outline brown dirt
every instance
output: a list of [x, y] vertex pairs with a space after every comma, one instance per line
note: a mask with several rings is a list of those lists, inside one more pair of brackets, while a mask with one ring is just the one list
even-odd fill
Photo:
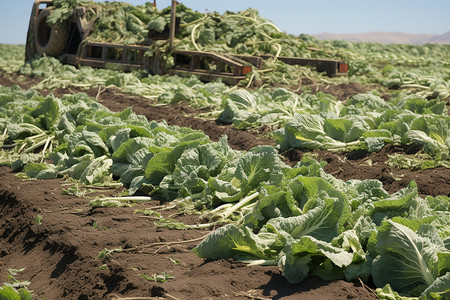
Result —
[[380, 86], [370, 85], [363, 85], [359, 83], [353, 82], [348, 83], [344, 83], [335, 85], [324, 85], [312, 84], [308, 86], [314, 93], [319, 91], [325, 93], [330, 94], [334, 96], [339, 100], [344, 101], [357, 94], [364, 93], [373, 90], [382, 88]]
[[[376, 179], [382, 182], [384, 189], [390, 193], [393, 193], [405, 187], [413, 180], [417, 183], [419, 194], [423, 197], [428, 195], [433, 196], [443, 195], [450, 196], [450, 173], [448, 169], [442, 167], [438, 168], [423, 170], [412, 170], [392, 168], [386, 164], [389, 154], [399, 153], [408, 154], [414, 154], [420, 149], [416, 147], [386, 145], [380, 152], [375, 152], [371, 153], [362, 150], [339, 154], [321, 150], [312, 152], [317, 155], [317, 159], [325, 161], [327, 164], [323, 169], [329, 174], [343, 180], [357, 179], [361, 180], [368, 179]], [[282, 154], [285, 162], [289, 165], [293, 166], [301, 159], [305, 152], [298, 149], [291, 149]]]
[[[99, 102], [106, 106], [113, 111], [120, 111], [132, 106], [135, 113], [146, 116], [150, 120], [160, 121], [165, 120], [170, 125], [174, 125], [184, 127], [189, 127], [198, 130], [202, 130], [214, 141], [218, 141], [222, 135], [227, 135], [230, 146], [237, 150], [247, 150], [259, 145], [275, 145], [274, 141], [260, 135], [258, 136], [246, 131], [239, 130], [231, 126], [221, 124], [213, 120], [205, 120], [194, 117], [204, 111], [200, 111], [192, 108], [185, 102], [180, 102], [173, 105], [163, 105], [153, 106], [154, 102], [145, 98], [122, 93], [116, 89], [109, 88], [103, 91], [99, 94], [97, 89], [84, 90], [78, 88], [72, 87], [68, 89], [57, 88], [51, 91], [56, 97], [60, 97], [64, 94], [82, 92], [87, 94], [92, 97], [97, 98]], [[16, 84], [25, 89], [31, 88], [41, 81], [39, 79], [26, 77], [15, 74], [3, 76], [0, 73], [0, 85], [9, 86]], [[41, 93], [46, 96], [51, 92], [44, 89]]]
[[[70, 186], [61, 179], [41, 181], [32, 180], [24, 181], [18, 180], [6, 166], [0, 168], [0, 236], [2, 243], [0, 254], [0, 278], [5, 279], [7, 275], [7, 268], [26, 268], [15, 279], [31, 281], [29, 288], [38, 299], [114, 299], [115, 295], [122, 297], [156, 297], [153, 299], [249, 299], [248, 295], [269, 299], [377, 299], [360, 282], [346, 282], [341, 280], [326, 282], [314, 276], [296, 286], [286, 282], [276, 267], [247, 267], [242, 263], [225, 260], [204, 260], [197, 257], [191, 251], [198, 241], [179, 244], [170, 243], [201, 238], [210, 231], [203, 230], [173, 230], [156, 227], [152, 219], [142, 218], [142, 214], [134, 214], [134, 210], [160, 204], [155, 202], [133, 207], [115, 208], [89, 208], [87, 199], [62, 194], [62, 189]], [[138, 246], [138, 250], [111, 254], [105, 261], [98, 260], [97, 256], [104, 248], [113, 249], [120, 247], [127, 249]], [[175, 277], [164, 283], [158, 283], [144, 279], [141, 275], [160, 274], [164, 271]], [[187, 223], [199, 222], [196, 216], [176, 216], [177, 220]], [[116, 190], [101, 190], [102, 195], [115, 194]], [[162, 212], [165, 217], [177, 212], [170, 210]], [[40, 225], [35, 221], [38, 215], [43, 217]], [[182, 264], [174, 265], [170, 259], [179, 260]], [[100, 228], [92, 227], [95, 221]]]
[[[71, 186], [62, 180], [32, 181], [23, 181], [15, 177], [8, 167], [0, 167], [0, 270], [0, 281], [6, 281], [7, 268], [27, 268], [15, 278], [31, 281], [30, 288], [38, 298], [53, 299], [113, 299], [115, 295], [122, 297], [150, 297], [166, 299], [221, 299], [225, 298], [242, 299], [312, 299], [377, 299], [374, 295], [358, 282], [333, 281], [328, 283], [314, 276], [298, 285], [288, 284], [276, 267], [247, 267], [241, 263], [225, 260], [204, 260], [197, 257], [190, 251], [199, 241], [177, 244], [169, 243], [200, 238], [209, 232], [205, 230], [172, 230], [156, 227], [153, 220], [133, 213], [135, 209], [160, 204], [152, 203], [129, 208], [88, 208], [88, 199], [61, 194], [63, 189]], [[374, 178], [383, 182], [385, 189], [392, 193], [405, 186], [412, 180], [416, 180], [421, 195], [450, 195], [450, 175], [447, 169], [440, 168], [422, 171], [392, 170], [385, 162], [389, 153], [417, 151], [406, 148], [388, 146], [378, 153], [368, 153], [361, 151], [339, 154], [316, 150], [318, 158], [327, 162], [326, 171], [343, 180]], [[170, 106], [151, 106], [148, 99], [123, 94], [111, 89], [99, 94], [98, 101], [115, 111], [131, 106], [136, 112], [154, 120], [165, 120], [170, 124], [204, 130], [214, 141], [227, 133], [231, 147], [238, 149], [249, 149], [257, 145], [275, 143], [259, 134], [237, 130], [230, 126], [194, 117], [200, 112], [182, 103]], [[27, 89], [40, 81], [12, 74], [0, 76], [0, 84], [8, 86], [16, 83]], [[153, 243], [159, 243], [150, 247], [128, 252], [114, 253], [104, 261], [99, 261], [96, 256], [104, 248], [112, 249], [120, 247], [126, 249]], [[160, 274], [164, 271], [175, 277], [164, 283], [156, 283], [145, 279], [139, 274]], [[286, 163], [294, 165], [305, 153], [296, 149], [282, 153]], [[201, 222], [194, 216], [177, 216], [177, 220], [192, 224]], [[51, 91], [57, 96], [70, 92], [79, 92], [75, 89], [63, 90]], [[101, 190], [102, 195], [117, 194], [117, 190]], [[42, 216], [42, 225], [36, 223], [36, 215]], [[181, 260], [181, 265], [175, 266], [170, 259]], [[163, 211], [163, 216], [169, 216], [177, 211]], [[88, 95], [97, 96], [97, 90], [88, 90]], [[93, 229], [94, 222], [105, 229]], [[360, 87], [349, 88], [349, 95]], [[106, 263], [107, 269], [98, 268]], [[346, 90], [343, 85], [339, 90]]]
[[[150, 120], [160, 121], [165, 120], [170, 125], [175, 125], [183, 127], [189, 127], [194, 129], [203, 131], [214, 141], [218, 141], [223, 135], [227, 135], [230, 146], [238, 150], [247, 150], [259, 145], [275, 145], [275, 141], [260, 136], [256, 136], [252, 133], [240, 130], [228, 125], [223, 125], [213, 120], [205, 120], [194, 117], [202, 111], [193, 109], [185, 102], [179, 102], [173, 105], [152, 106], [148, 99], [140, 97], [125, 95], [113, 90], [107, 90], [98, 97], [99, 102], [106, 106], [113, 111], [121, 111], [128, 107], [132, 107], [137, 114], [144, 115]], [[88, 94], [92, 93], [89, 90]]]

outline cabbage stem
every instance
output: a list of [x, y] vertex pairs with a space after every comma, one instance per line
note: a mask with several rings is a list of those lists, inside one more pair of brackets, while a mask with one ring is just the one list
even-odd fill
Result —
[[256, 192], [252, 194], [243, 199], [239, 202], [233, 206], [227, 209], [222, 215], [223, 218], [225, 219], [229, 217], [232, 213], [238, 210], [245, 205], [259, 196], [259, 192]]

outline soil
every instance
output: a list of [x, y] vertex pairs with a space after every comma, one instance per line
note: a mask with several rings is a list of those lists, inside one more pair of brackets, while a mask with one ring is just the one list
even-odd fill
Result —
[[[253, 299], [295, 299], [362, 299], [377, 299], [374, 295], [359, 282], [332, 281], [326, 282], [314, 276], [296, 286], [286, 282], [276, 267], [262, 266], [248, 267], [242, 263], [225, 260], [202, 260], [190, 251], [209, 231], [203, 230], [174, 230], [156, 227], [153, 220], [133, 211], [159, 205], [156, 201], [133, 207], [111, 208], [88, 208], [88, 199], [63, 194], [63, 189], [69, 186], [64, 180], [24, 181], [17, 179], [8, 167], [0, 167], [0, 236], [2, 243], [0, 254], [0, 278], [7, 278], [7, 268], [26, 268], [15, 279], [31, 281], [29, 288], [38, 299], [115, 299], [119, 297], [155, 297], [147, 299]], [[166, 272], [175, 278], [163, 283], [157, 283], [143, 278], [141, 274], [149, 276]], [[127, 249], [138, 248], [133, 251], [114, 253], [108, 256], [106, 260], [100, 260], [96, 257], [104, 248], [115, 249], [120, 247]], [[177, 216], [176, 220], [191, 224], [200, 222], [196, 216]], [[166, 217], [177, 212], [172, 209], [161, 213]], [[118, 193], [114, 190], [101, 190], [104, 195]], [[39, 225], [36, 219], [38, 215], [42, 217]], [[179, 261], [178, 266], [171, 261]], [[189, 240], [193, 242], [176, 243]], [[94, 228], [94, 222], [99, 226]]]
[[[14, 277], [18, 280], [31, 282], [29, 288], [38, 299], [110, 299], [146, 297], [142, 299], [377, 299], [369, 287], [358, 281], [348, 282], [341, 280], [326, 282], [317, 277], [312, 277], [297, 285], [288, 284], [276, 266], [249, 266], [229, 260], [205, 260], [197, 257], [190, 251], [210, 230], [174, 230], [155, 226], [155, 220], [142, 214], [135, 214], [134, 210], [152, 207], [157, 211], [161, 204], [155, 201], [131, 207], [111, 208], [92, 208], [87, 205], [91, 199], [64, 194], [63, 190], [75, 184], [62, 179], [39, 181], [18, 179], [8, 166], [0, 167], [0, 281], [6, 281], [9, 269], [27, 268]], [[420, 171], [391, 169], [385, 162], [389, 153], [413, 153], [419, 150], [415, 147], [386, 146], [378, 154], [360, 151], [338, 154], [325, 151], [316, 151], [317, 158], [326, 162], [325, 171], [343, 180], [373, 178], [382, 181], [385, 189], [392, 193], [406, 186], [411, 180], [416, 180], [420, 195], [450, 195], [450, 172], [443, 168]], [[137, 112], [152, 120], [164, 120], [171, 125], [186, 126], [203, 131], [216, 141], [224, 134], [228, 136], [230, 147], [241, 150], [247, 150], [257, 145], [266, 144], [275, 145], [275, 142], [262, 133], [237, 130], [230, 126], [217, 123], [213, 120], [203, 120], [195, 117], [203, 111], [196, 110], [181, 102], [174, 105], [152, 106], [148, 99], [123, 94], [113, 89], [109, 89], [98, 95], [98, 90], [83, 91], [92, 96], [115, 112], [130, 106]], [[30, 88], [40, 80], [11, 74], [0, 76], [0, 84], [6, 86], [17, 84], [24, 88]], [[195, 224], [203, 222], [194, 215], [180, 215], [173, 209], [159, 211], [165, 217], [170, 217], [187, 224]], [[289, 150], [281, 155], [288, 165], [295, 165], [306, 152], [298, 150]], [[343, 96], [365, 90], [356, 83], [332, 88]], [[143, 278], [165, 272], [175, 278], [160, 283]], [[96, 189], [90, 195], [116, 195], [121, 191], [114, 189]], [[121, 252], [114, 252], [101, 261], [97, 256], [104, 249], [116, 249], [120, 247], [125, 250]], [[51, 91], [56, 95], [81, 91], [76, 89], [59, 89]], [[322, 86], [316, 90], [328, 90]], [[50, 91], [40, 91], [45, 95]]]

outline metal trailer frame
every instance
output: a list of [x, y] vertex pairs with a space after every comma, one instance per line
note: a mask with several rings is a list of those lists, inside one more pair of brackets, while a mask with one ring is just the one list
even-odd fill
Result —
[[[62, 63], [70, 64], [76, 66], [90, 66], [96, 68], [118, 69], [124, 71], [147, 70], [152, 74], [162, 75], [167, 74], [188, 77], [195, 75], [202, 81], [210, 81], [221, 78], [226, 84], [235, 84], [246, 77], [254, 68], [261, 69], [265, 59], [277, 59], [291, 65], [301, 65], [314, 67], [320, 72], [324, 72], [330, 77], [346, 75], [348, 71], [348, 64], [338, 60], [322, 59], [313, 59], [267, 55], [253, 56], [245, 55], [223, 54], [212, 52], [181, 50], [174, 48], [173, 41], [176, 29], [176, 20], [175, 16], [176, 6], [176, 1], [172, 0], [172, 9], [168, 40], [150, 40], [151, 45], [128, 45], [111, 43], [85, 42], [95, 23], [95, 19], [89, 23], [86, 18], [86, 7], [76, 7], [74, 16], [71, 22], [71, 29], [65, 50], [58, 57]], [[36, 0], [33, 5], [28, 30], [26, 48], [26, 60], [33, 58], [37, 54], [35, 31], [36, 22], [40, 13], [45, 9], [53, 4], [53, 0]], [[168, 42], [169, 46], [168, 52], [174, 57], [174, 67], [166, 68], [162, 59], [164, 54], [161, 46]], [[151, 58], [144, 54], [153, 46], [154, 53]], [[70, 44], [75, 36], [77, 40], [74, 45]]]

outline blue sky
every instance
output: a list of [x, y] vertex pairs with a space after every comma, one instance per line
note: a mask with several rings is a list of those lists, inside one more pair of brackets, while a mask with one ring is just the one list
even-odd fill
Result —
[[[226, 1], [218, 0], [177, 0], [199, 12], [216, 11], [222, 13], [227, 10], [232, 11], [241, 11], [250, 7], [258, 9], [262, 17], [272, 20], [282, 30], [292, 34], [316, 34], [325, 32], [336, 33], [360, 33], [374, 31], [439, 34], [450, 31], [450, 0], [319, 0], [230, 0]], [[2, 0], [0, 11], [0, 44], [24, 44], [33, 0]], [[162, 9], [171, 4], [169, 0], [157, 0], [158, 8]], [[122, 0], [135, 5], [142, 4], [147, 0]]]

